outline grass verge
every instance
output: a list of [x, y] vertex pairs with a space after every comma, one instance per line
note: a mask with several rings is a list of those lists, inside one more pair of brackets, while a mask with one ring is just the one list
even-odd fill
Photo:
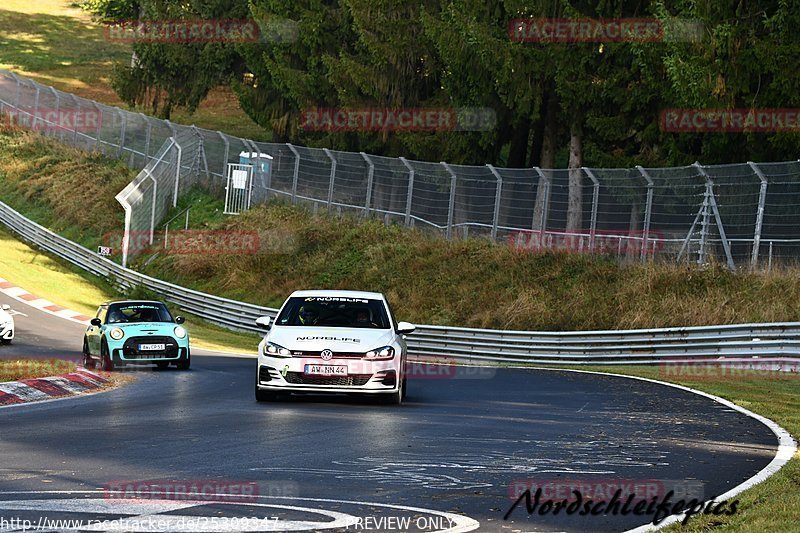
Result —
[[72, 362], [59, 359], [18, 359], [16, 360], [0, 360], [0, 382], [16, 381], [20, 380], [58, 375], [74, 372], [77, 366]]

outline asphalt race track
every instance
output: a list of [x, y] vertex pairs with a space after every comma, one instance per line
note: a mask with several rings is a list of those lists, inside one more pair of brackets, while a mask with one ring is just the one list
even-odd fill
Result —
[[[0, 409], [0, 530], [21, 530], [24, 519], [43, 530], [65, 530], [53, 520], [84, 520], [83, 530], [196, 531], [242, 530], [303, 531], [505, 531], [620, 531], [648, 523], [652, 518], [631, 516], [528, 515], [523, 503], [504, 521], [518, 487], [547, 481], [578, 482], [595, 489], [625, 483], [657, 492], [671, 489], [707, 499], [731, 489], [766, 466], [775, 454], [778, 440], [766, 426], [744, 415], [690, 392], [636, 380], [579, 373], [508, 369], [449, 372], [409, 380], [407, 403], [400, 408], [357, 399], [308, 397], [268, 404], [254, 402], [255, 360], [194, 352], [191, 371], [126, 369], [138, 378], [133, 384], [113, 391], [76, 398]], [[11, 346], [0, 346], [0, 357], [79, 357], [83, 326], [38, 311], [0, 295], [0, 301], [27, 315], [17, 315], [17, 338]], [[148, 487], [217, 483], [230, 496], [222, 503], [162, 497], [132, 501], [125, 487], [141, 487], [146, 479]]]

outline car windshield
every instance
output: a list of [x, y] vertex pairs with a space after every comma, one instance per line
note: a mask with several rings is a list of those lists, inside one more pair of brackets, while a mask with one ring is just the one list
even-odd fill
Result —
[[286, 303], [276, 321], [277, 326], [308, 326], [358, 328], [389, 329], [390, 324], [383, 300], [343, 297], [293, 297]]
[[164, 304], [155, 303], [122, 303], [118, 304], [110, 304], [106, 323], [110, 324], [125, 323], [150, 322], [174, 322], [173, 318]]

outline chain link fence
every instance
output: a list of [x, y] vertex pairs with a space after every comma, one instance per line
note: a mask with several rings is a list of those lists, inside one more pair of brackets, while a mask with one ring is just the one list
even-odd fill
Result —
[[770, 163], [622, 169], [577, 168], [582, 184], [579, 229], [567, 231], [570, 171], [565, 169], [507, 168], [455, 165], [255, 141], [158, 119], [92, 102], [0, 69], [0, 116], [80, 149], [100, 151], [107, 156], [125, 161], [129, 167], [143, 170], [116, 198], [127, 212], [123, 264], [145, 249], [142, 241], [152, 244], [153, 234], [185, 189], [197, 184], [219, 198], [225, 198], [228, 164], [244, 162], [254, 165], [252, 200], [255, 205], [275, 199], [306, 205], [314, 212], [352, 213], [442, 234], [446, 238], [480, 237], [506, 242], [520, 251], [560, 250], [577, 253], [613, 254], [628, 261], [645, 261], [655, 258], [701, 263], [715, 260], [734, 268], [793, 264], [800, 255], [800, 161]]

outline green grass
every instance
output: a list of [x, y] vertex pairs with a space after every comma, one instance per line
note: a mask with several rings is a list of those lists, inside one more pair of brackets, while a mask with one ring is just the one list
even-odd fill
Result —
[[[0, 9], [0, 68], [9, 70], [55, 88], [106, 104], [126, 108], [110, 86], [110, 73], [114, 63], [129, 64], [132, 50], [129, 44], [111, 42], [105, 38], [103, 25], [92, 21], [91, 17], [69, 0], [4, 0]], [[229, 88], [222, 87], [212, 91], [192, 116], [183, 110], [176, 110], [171, 117], [172, 122], [197, 126], [255, 140], [269, 141], [272, 135], [252, 121], [241, 109], [235, 96]]]

